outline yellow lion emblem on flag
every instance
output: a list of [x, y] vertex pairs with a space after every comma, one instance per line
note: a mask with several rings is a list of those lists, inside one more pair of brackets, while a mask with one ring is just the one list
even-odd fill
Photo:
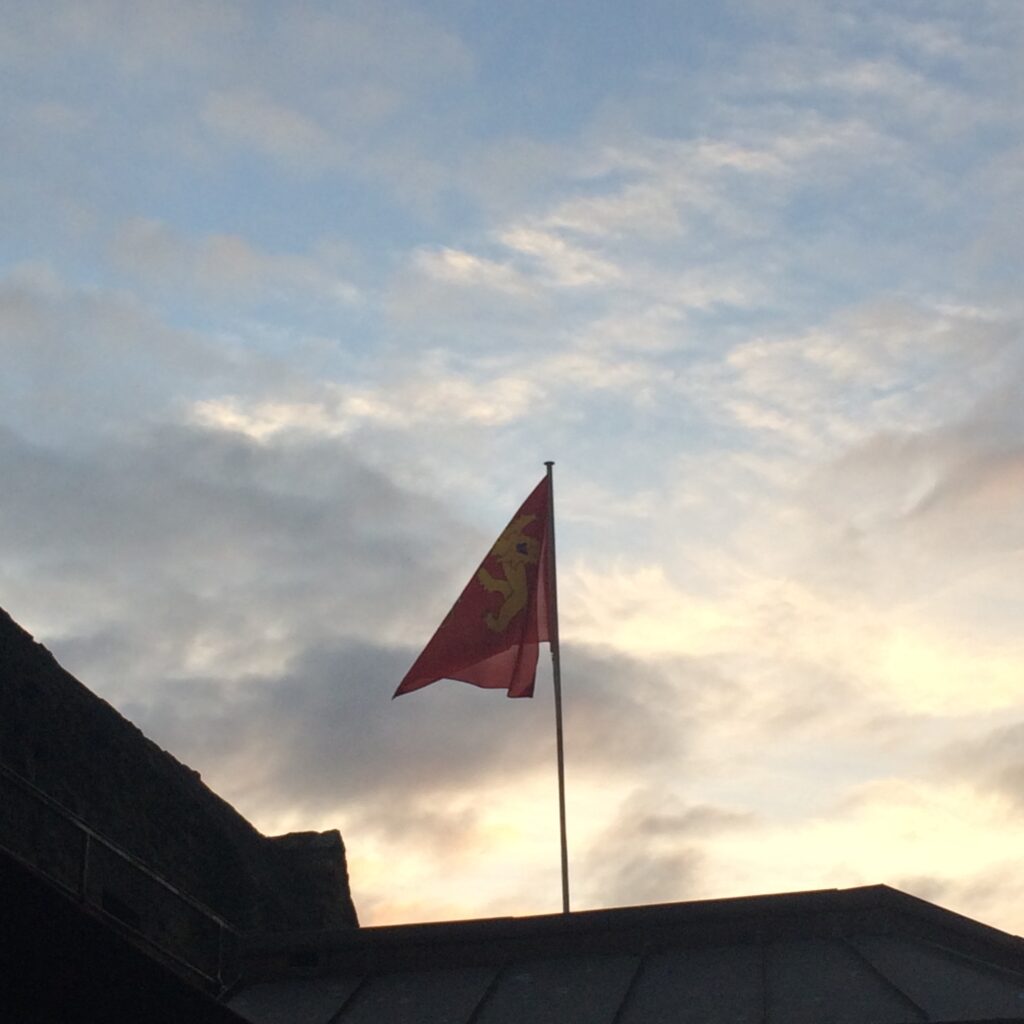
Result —
[[527, 567], [538, 562], [540, 550], [539, 541], [522, 533], [526, 526], [537, 518], [533, 515], [522, 515], [513, 520], [494, 544], [489, 554], [497, 559], [504, 573], [504, 578], [497, 578], [482, 566], [478, 572], [477, 579], [487, 591], [500, 593], [505, 599], [497, 613], [488, 612], [483, 620], [493, 632], [504, 632], [510, 623], [526, 606], [529, 595]]

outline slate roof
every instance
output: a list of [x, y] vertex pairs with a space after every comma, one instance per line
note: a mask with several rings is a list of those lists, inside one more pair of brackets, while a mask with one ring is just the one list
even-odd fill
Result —
[[558, 915], [251, 937], [245, 950], [244, 984], [229, 1001], [231, 1009], [254, 1024], [547, 1024], [876, 1024], [922, 1021], [1024, 1021], [1024, 941], [885, 886], [627, 908]]

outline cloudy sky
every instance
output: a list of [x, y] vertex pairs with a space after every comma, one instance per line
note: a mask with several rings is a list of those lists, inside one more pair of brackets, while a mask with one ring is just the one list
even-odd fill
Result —
[[1024, 8], [1018, 0], [640, 0], [630, 5], [583, 2], [148, 0], [6, 0], [0, 25], [0, 603], [84, 681], [190, 766], [265, 832], [340, 828], [363, 923], [547, 912], [560, 908], [550, 664], [544, 655], [533, 702], [444, 682], [391, 703], [394, 688], [512, 512], [555, 459], [573, 906], [583, 908], [885, 882], [1012, 931], [1024, 931], [1024, 402], [1021, 278], [1024, 249]]

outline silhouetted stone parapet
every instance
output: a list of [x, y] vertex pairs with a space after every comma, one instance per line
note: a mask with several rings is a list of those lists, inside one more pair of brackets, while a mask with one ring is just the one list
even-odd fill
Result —
[[[284, 929], [356, 926], [357, 921], [348, 886], [344, 849], [339, 832], [305, 833], [273, 839], [264, 836], [202, 782], [198, 774], [152, 742], [107, 703], [87, 690], [0, 608], [0, 762], [99, 833], [190, 896], [214, 910], [239, 930], [275, 931]], [[28, 813], [0, 815], [0, 842], [28, 861], [63, 863], [68, 838], [55, 815], [34, 818]]]
[[337, 893], [348, 890], [347, 867], [343, 842], [339, 831], [331, 830], [324, 832], [298, 832], [268, 838], [278, 856], [287, 862], [304, 883], [303, 898], [315, 900], [308, 914], [311, 921], [319, 917], [318, 927], [330, 928], [338, 917], [339, 903]]

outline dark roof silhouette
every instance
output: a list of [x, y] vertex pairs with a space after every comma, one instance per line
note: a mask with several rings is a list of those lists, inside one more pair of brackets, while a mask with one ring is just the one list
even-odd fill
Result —
[[[336, 832], [272, 838], [264, 836], [200, 780], [199, 775], [152, 742], [141, 731], [61, 667], [53, 657], [0, 608], [0, 766], [43, 793], [70, 814], [241, 929], [354, 926], [357, 920], [350, 896], [340, 835]], [[31, 859], [48, 856], [44, 844], [31, 842], [36, 849], [21, 852]]]
[[395, 1024], [721, 1024], [875, 1024], [928, 1021], [1024, 1020], [1024, 941], [885, 886], [603, 910], [560, 915], [362, 929], [352, 932], [266, 936], [249, 941], [243, 972], [250, 980], [228, 1004], [254, 1024], [367, 1024], [385, 1021]]
[[244, 1024], [244, 1019], [147, 952], [120, 930], [0, 848], [0, 1019], [17, 1024], [89, 1024], [96, 1022], [142, 1022], [152, 1024]]
[[1024, 1021], [1024, 941], [884, 886], [613, 909], [544, 916], [358, 929], [347, 885], [343, 848], [337, 832], [265, 838], [181, 764], [63, 670], [49, 654], [0, 610], [0, 1014], [20, 1022], [88, 1019], [323, 1024], [855, 1024]]

